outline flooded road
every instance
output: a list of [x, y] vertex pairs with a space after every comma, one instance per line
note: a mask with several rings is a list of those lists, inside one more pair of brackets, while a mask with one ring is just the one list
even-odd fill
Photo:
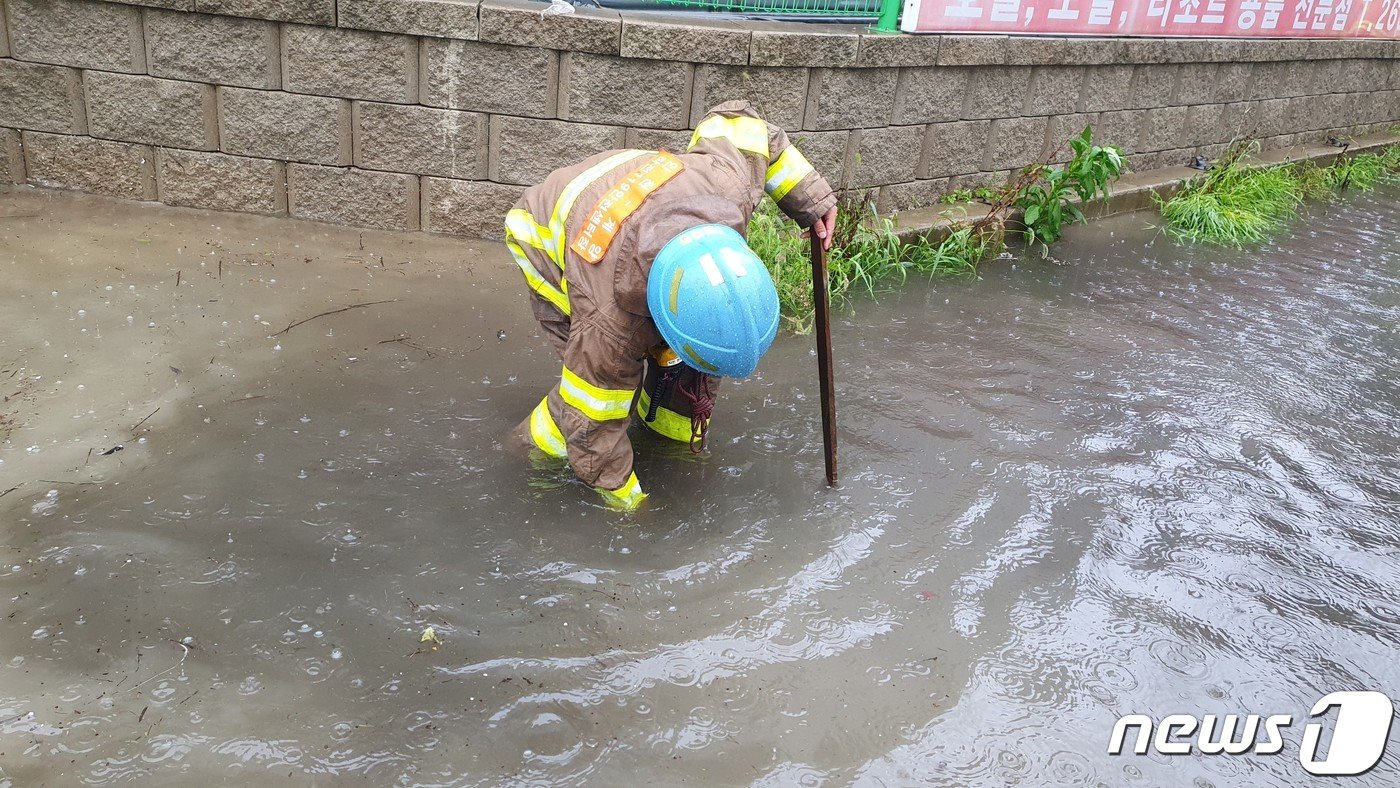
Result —
[[[1078, 228], [1056, 252], [1067, 264], [997, 261], [977, 281], [916, 283], [835, 323], [843, 485], [824, 490], [811, 338], [780, 337], [757, 377], [724, 388], [705, 458], [638, 436], [638, 472], [653, 499], [635, 518], [609, 512], [562, 470], [515, 457], [501, 440], [538, 400], [559, 368], [529, 320], [518, 275], [495, 245], [123, 204], [33, 191], [0, 192], [0, 386], [0, 644], [0, 784], [235, 783], [422, 785], [569, 784], [1287, 785], [1308, 782], [1296, 756], [1310, 705], [1331, 690], [1379, 690], [1400, 698], [1400, 238], [1400, 189], [1319, 205], [1293, 235], [1249, 253], [1182, 247], [1156, 235], [1144, 213]], [[1114, 720], [1125, 714], [1293, 714], [1279, 755], [1106, 755]], [[1384, 761], [1347, 785], [1392, 785], [1400, 774], [1400, 730], [1393, 728]]]

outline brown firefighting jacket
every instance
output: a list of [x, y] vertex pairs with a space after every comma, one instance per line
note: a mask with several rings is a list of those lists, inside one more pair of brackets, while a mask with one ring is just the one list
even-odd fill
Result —
[[[528, 189], [506, 218], [506, 242], [533, 293], [534, 312], [563, 362], [560, 380], [520, 428], [542, 452], [567, 459], [577, 476], [628, 508], [644, 497], [632, 469], [633, 453], [627, 434], [633, 397], [643, 379], [645, 356], [663, 341], [646, 308], [650, 265], [663, 245], [683, 229], [703, 223], [721, 223], [746, 235], [749, 218], [766, 193], [800, 226], [809, 227], [837, 203], [831, 188], [777, 126], [763, 121], [746, 101], [716, 105], [697, 126], [686, 154], [638, 150], [608, 151], [552, 173], [540, 184]], [[663, 409], [651, 427], [669, 438], [688, 440], [691, 419]]]

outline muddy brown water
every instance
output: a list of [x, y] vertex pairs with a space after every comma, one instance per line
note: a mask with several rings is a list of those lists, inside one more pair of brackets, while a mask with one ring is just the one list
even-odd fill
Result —
[[[1313, 701], [1331, 690], [1372, 689], [1400, 698], [1400, 404], [1398, 190], [1389, 189], [1323, 206], [1279, 241], [1248, 253], [1184, 247], [1158, 236], [1144, 214], [1079, 227], [1057, 251], [1063, 265], [1018, 258], [988, 265], [977, 281], [918, 283], [843, 315], [835, 327], [844, 483], [824, 490], [811, 340], [782, 337], [755, 378], [725, 388], [706, 457], [640, 438], [638, 471], [653, 499], [635, 518], [609, 512], [559, 469], [513, 456], [500, 440], [547, 389], [558, 367], [529, 321], [517, 275], [496, 245], [159, 208], [23, 190], [0, 193], [0, 383], [5, 387], [0, 434], [0, 783], [577, 784], [1287, 785], [1311, 780], [1296, 760], [1302, 724]], [[1112, 723], [1126, 714], [1292, 714], [1280, 755], [1108, 756]], [[1394, 785], [1400, 750], [1395, 729], [1382, 764], [1348, 785]], [[377, 303], [283, 328], [321, 311]]]

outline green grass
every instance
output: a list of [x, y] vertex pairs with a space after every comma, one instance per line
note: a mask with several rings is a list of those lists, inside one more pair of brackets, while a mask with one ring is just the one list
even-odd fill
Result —
[[[904, 283], [911, 275], [936, 276], [956, 276], [973, 274], [979, 261], [1001, 250], [1000, 233], [985, 233], [965, 225], [937, 242], [924, 238], [907, 243], [897, 237], [892, 219], [878, 215], [868, 201], [838, 214], [838, 223], [828, 258], [829, 292], [833, 308], [846, 307], [854, 294], [861, 293], [872, 296]], [[797, 225], [781, 215], [772, 202], [764, 201], [749, 223], [749, 245], [768, 266], [778, 292], [782, 318], [788, 328], [800, 334], [811, 330], [814, 308], [809, 241], [803, 238]]]
[[1194, 179], [1172, 198], [1157, 201], [1170, 235], [1181, 240], [1239, 247], [1259, 244], [1284, 227], [1301, 209], [1305, 199], [1330, 199], [1343, 189], [1369, 190], [1383, 182], [1400, 180], [1400, 146], [1392, 146], [1379, 153], [1364, 153], [1340, 159], [1329, 167], [1320, 167], [1310, 162], [1255, 169], [1245, 168], [1241, 159], [1258, 151], [1258, 144], [1235, 145], [1208, 174]]

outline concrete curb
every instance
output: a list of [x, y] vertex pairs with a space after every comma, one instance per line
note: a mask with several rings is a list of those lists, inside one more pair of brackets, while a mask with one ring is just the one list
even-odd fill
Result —
[[[1157, 169], [1125, 175], [1113, 184], [1110, 198], [1095, 202], [1083, 210], [1087, 218], [1094, 219], [1151, 209], [1155, 206], [1154, 195], [1166, 199], [1177, 193], [1188, 181], [1202, 174], [1199, 170], [1183, 166]], [[894, 217], [896, 235], [903, 241], [910, 242], [921, 237], [941, 237], [958, 225], [973, 222], [986, 217], [990, 211], [989, 206], [979, 203], [913, 209], [899, 212]], [[1262, 168], [1311, 160], [1320, 165], [1328, 165], [1343, 155], [1350, 156], [1400, 143], [1400, 134], [1388, 133], [1355, 138], [1345, 152], [1331, 145], [1311, 144], [1266, 151], [1246, 161], [1245, 167]], [[1016, 224], [1021, 218], [1021, 212], [1010, 212], [1007, 223]]]

